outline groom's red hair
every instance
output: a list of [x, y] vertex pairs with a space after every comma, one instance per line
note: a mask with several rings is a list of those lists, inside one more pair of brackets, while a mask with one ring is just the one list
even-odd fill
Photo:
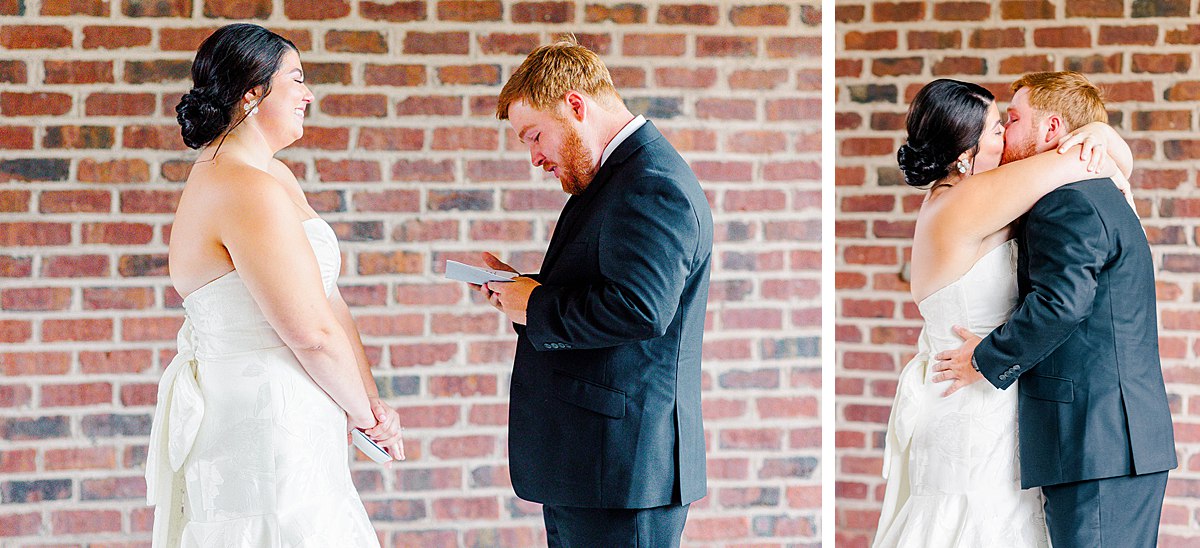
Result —
[[1072, 71], [1038, 72], [1026, 74], [1012, 84], [1013, 92], [1028, 86], [1030, 105], [1035, 109], [1044, 113], [1058, 113], [1068, 125], [1067, 130], [1071, 131], [1094, 121], [1108, 122], [1108, 114], [1104, 104], [1102, 91], [1080, 73]]

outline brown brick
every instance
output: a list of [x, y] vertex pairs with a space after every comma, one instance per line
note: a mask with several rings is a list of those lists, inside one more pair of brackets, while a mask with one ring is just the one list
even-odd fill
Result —
[[321, 112], [332, 116], [351, 117], [383, 117], [387, 115], [387, 99], [384, 95], [370, 94], [361, 94], [357, 95], [329, 95], [323, 98], [319, 102]]
[[0, 60], [0, 83], [23, 83], [27, 82], [27, 68], [25, 62], [13, 60]]
[[1019, 28], [1009, 28], [1007, 29], [978, 29], [972, 32], [969, 42], [970, 47], [975, 48], [1005, 48], [1024, 47], [1025, 43], [1023, 30]]
[[1123, 62], [1123, 56], [1120, 52], [1106, 56], [1100, 55], [1099, 54], [1080, 57], [1066, 57], [1064, 60], [1064, 68], [1087, 74], [1104, 73], [1118, 73], [1122, 72]]
[[121, 160], [97, 161], [85, 158], [78, 163], [78, 178], [79, 182], [96, 183], [115, 183], [146, 182], [150, 180], [149, 165], [143, 160], [137, 159]]
[[1191, 4], [1190, 0], [1133, 0], [1131, 12], [1133, 17], [1188, 17]]
[[947, 2], [938, 2], [934, 7], [934, 19], [945, 21], [984, 21], [990, 17], [992, 4], [988, 2], [962, 1], [951, 1]]
[[[205, 17], [212, 18], [241, 19], [266, 19], [272, 14], [272, 0], [203, 0], [203, 13]], [[322, 3], [324, 6], [331, 3], [327, 1]]]
[[500, 67], [496, 65], [481, 65], [451, 66], [437, 67], [437, 80], [445, 85], [485, 85], [494, 86], [500, 84]]
[[756, 55], [758, 50], [758, 39], [753, 37], [731, 36], [697, 36], [696, 41], [696, 56], [701, 57], [752, 57]]
[[575, 18], [574, 2], [559, 2], [547, 1], [545, 2], [519, 2], [512, 5], [511, 18], [514, 23], [530, 23], [557, 24], [574, 22]]
[[48, 25], [2, 25], [0, 29], [0, 47], [17, 50], [26, 49], [52, 49], [69, 48], [72, 44], [72, 32], [67, 27]]
[[585, 23], [600, 23], [610, 21], [617, 25], [640, 24], [647, 22], [647, 6], [634, 3], [623, 3], [612, 5], [589, 3], [585, 9]]
[[1154, 25], [1126, 26], [1122, 27], [1105, 25], [1100, 27], [1100, 32], [1098, 41], [1099, 45], [1119, 44], [1124, 45], [1153, 45], [1157, 42], [1158, 34], [1158, 26]]
[[183, 60], [157, 60], [155, 61], [126, 61], [125, 66], [124, 77], [126, 82], [134, 84], [169, 82], [178, 82], [191, 81], [191, 61]]
[[[314, 2], [310, 0], [284, 0], [283, 7], [285, 17], [290, 20], [323, 20], [345, 18], [350, 12], [350, 3], [345, 0], [329, 0], [318, 2]], [[364, 4], [372, 4], [377, 7], [377, 4], [364, 2], [363, 11], [364, 16], [373, 19], [375, 18], [367, 15], [368, 7]]]
[[412, 31], [405, 34], [403, 49], [406, 54], [447, 54], [466, 55], [469, 50], [469, 35], [465, 32], [449, 32], [433, 33]]
[[470, 22], [500, 21], [503, 13], [503, 4], [498, 0], [438, 0], [437, 5], [437, 16], [439, 20], [447, 21]]
[[1091, 46], [1091, 34], [1089, 30], [1083, 27], [1051, 27], [1035, 29], [1033, 35], [1035, 45], [1039, 47], [1054, 48], [1081, 48]]
[[922, 2], [875, 2], [872, 7], [872, 20], [876, 22], [913, 22], [925, 19], [925, 4]]
[[498, 54], [523, 55], [527, 54], [540, 45], [540, 37], [536, 34], [491, 33], [478, 36], [478, 42], [483, 53], [490, 54]]
[[333, 52], [352, 53], [388, 53], [387, 40], [382, 32], [372, 31], [340, 31], [334, 30], [326, 33], [325, 38], [326, 49]]
[[176, 17], [189, 18], [192, 13], [192, 0], [122, 0], [122, 13], [127, 16], [134, 17]]
[[729, 13], [729, 20], [736, 26], [784, 26], [788, 24], [790, 15], [788, 6], [783, 4], [774, 4], [759, 6], [737, 6], [732, 8]]
[[879, 76], [889, 76], [916, 75], [921, 73], [924, 65], [922, 57], [907, 57], [905, 58], [891, 58], [875, 59], [872, 63], [872, 74]]
[[85, 98], [84, 112], [90, 116], [142, 116], [154, 114], [155, 109], [155, 98], [153, 94], [147, 93], [92, 93]]
[[1105, 18], [1122, 17], [1124, 14], [1124, 0], [1078, 0], [1071, 2], [1065, 3], [1065, 12], [1067, 17]]
[[70, 94], [60, 93], [31, 93], [9, 92], [0, 92], [0, 114], [7, 116], [60, 116], [65, 114], [71, 109], [72, 101]]
[[114, 144], [115, 137], [113, 128], [101, 126], [51, 126], [46, 128], [42, 141], [42, 147], [50, 149], [104, 149], [111, 148]]
[[685, 35], [676, 34], [626, 34], [623, 39], [622, 49], [625, 56], [682, 56], [686, 47]]
[[1056, 9], [1054, 5], [1047, 0], [1002, 0], [1000, 4], [1001, 17], [1004, 19], [1021, 20], [1026, 19], [1053, 19], [1056, 14]]
[[868, 32], [854, 31], [847, 32], [844, 39], [844, 46], [846, 50], [868, 50], [872, 51], [885, 50], [895, 50], [898, 46], [898, 35], [896, 31], [889, 30]]
[[659, 6], [656, 19], [657, 24], [674, 25], [689, 25], [710, 26], [718, 24], [720, 14], [716, 6], [700, 4], [672, 4]]
[[78, 213], [82, 212], [105, 213], [111, 211], [112, 197], [109, 191], [87, 190], [51, 191], [47, 190], [41, 193], [39, 199], [39, 211], [43, 213]]
[[1135, 73], [1187, 73], [1191, 66], [1191, 58], [1189, 54], [1146, 54], [1136, 53], [1131, 55], [1131, 70]]
[[113, 49], [137, 47], [150, 45], [152, 37], [152, 30], [142, 27], [120, 26], [84, 26], [82, 46], [87, 49]]
[[927, 49], [957, 49], [961, 47], [962, 41], [962, 36], [960, 31], [910, 31], [907, 36], [908, 49], [912, 50]]

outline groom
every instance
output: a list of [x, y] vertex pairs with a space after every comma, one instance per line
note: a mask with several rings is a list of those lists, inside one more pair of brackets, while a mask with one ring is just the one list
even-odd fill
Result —
[[[956, 379], [953, 389], [985, 378], [1000, 390], [1008, 387], [1019, 378], [1019, 429], [1022, 488], [1042, 487], [1048, 528], [1054, 548], [1155, 547], [1168, 470], [1177, 467], [1171, 420], [1159, 358], [1154, 273], [1149, 246], [1139, 221], [1116, 186], [1107, 179], [1075, 182], [1048, 194], [1031, 209], [1018, 232], [1020, 302], [1008, 321], [982, 340], [962, 329], [956, 330], [966, 341], [959, 349], [937, 355], [940, 380]], [[1108, 121], [1099, 91], [1078, 72], [1030, 73], [1011, 85], [1015, 93], [1008, 110], [1003, 164], [1055, 148], [1060, 137], [1091, 121]]]
[[[519, 498], [542, 503], [549, 547], [679, 547], [689, 505], [706, 494], [705, 440], [701, 419], [701, 347], [708, 291], [713, 229], [709, 204], [693, 172], [653, 123], [629, 112], [613, 86], [609, 72], [596, 54], [568, 39], [535, 49], [513, 73], [498, 98], [497, 116], [510, 122], [516, 138], [529, 149], [532, 164], [554, 174], [570, 197], [555, 226], [540, 273], [478, 289], [515, 324], [518, 339], [510, 389], [509, 464], [513, 486]], [[489, 267], [514, 271], [489, 254], [484, 254]]]

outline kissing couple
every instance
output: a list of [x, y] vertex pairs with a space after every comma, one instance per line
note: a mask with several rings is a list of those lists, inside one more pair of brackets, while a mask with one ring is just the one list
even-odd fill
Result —
[[1013, 96], [1003, 121], [992, 93], [976, 84], [944, 79], [928, 83], [914, 98], [907, 116], [907, 138], [896, 154], [906, 182], [927, 192], [916, 221], [911, 263], [911, 292], [925, 321], [915, 358], [902, 369], [888, 426], [883, 471], [887, 484], [874, 547], [1155, 547], [1168, 470], [1177, 467], [1170, 413], [1158, 353], [1156, 297], [1152, 256], [1131, 197], [1132, 152], [1110, 126], [1100, 90], [1078, 72], [1029, 73], [1012, 84]]

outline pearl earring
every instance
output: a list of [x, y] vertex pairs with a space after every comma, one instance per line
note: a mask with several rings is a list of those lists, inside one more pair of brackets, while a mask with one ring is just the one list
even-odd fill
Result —
[[243, 105], [243, 109], [246, 113], [247, 117], [257, 114], [259, 110], [256, 103], [252, 105], [251, 103], [247, 103]]
[[959, 159], [956, 164], [957, 171], [961, 174], [965, 174], [971, 167], [970, 163], [963, 160]]

